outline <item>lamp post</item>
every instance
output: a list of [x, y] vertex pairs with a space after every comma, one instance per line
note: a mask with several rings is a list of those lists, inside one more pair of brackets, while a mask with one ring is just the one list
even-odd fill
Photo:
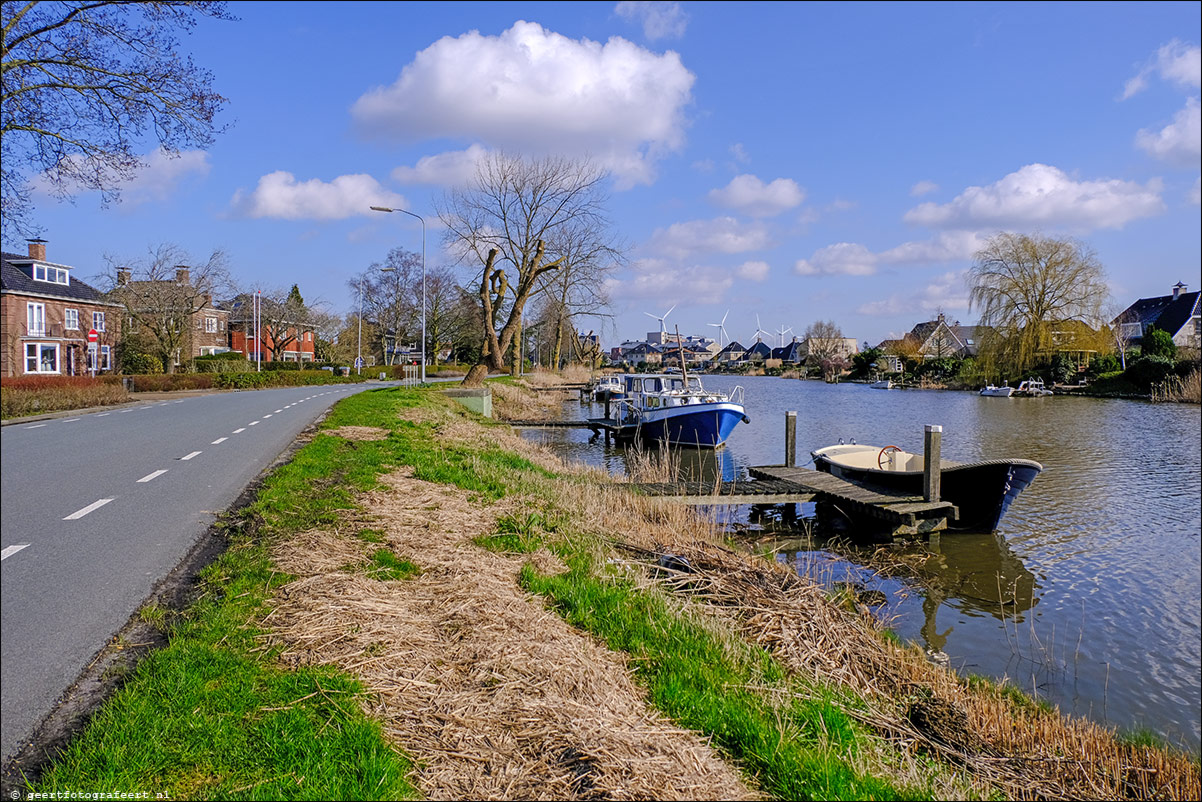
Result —
[[390, 213], [399, 212], [416, 218], [421, 222], [422, 228], [422, 281], [421, 304], [421, 356], [420, 379], [423, 385], [426, 381], [426, 258], [426, 230], [424, 218], [412, 212], [402, 209], [377, 206], [370, 206], [371, 210]]
[[[363, 305], [363, 286], [364, 276], [361, 276], [358, 283], [359, 297], [358, 330], [358, 341], [356, 367], [356, 375], [361, 375], [362, 357], [362, 327]], [[395, 272], [395, 268], [385, 267], [379, 267], [378, 272]]]

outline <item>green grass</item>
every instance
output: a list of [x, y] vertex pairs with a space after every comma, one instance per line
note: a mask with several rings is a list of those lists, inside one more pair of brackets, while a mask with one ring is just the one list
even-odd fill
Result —
[[402, 558], [397, 557], [392, 551], [386, 548], [381, 548], [373, 552], [370, 556], [370, 563], [366, 572], [371, 578], [379, 580], [400, 580], [412, 577], [421, 573], [420, 568], [411, 562]]
[[741, 764], [763, 790], [777, 799], [901, 799], [930, 798], [929, 794], [899, 787], [885, 780], [859, 774], [848, 765], [847, 756], [859, 751], [858, 740], [869, 736], [837, 706], [823, 699], [824, 693], [808, 687], [803, 698], [780, 664], [760, 648], [737, 641], [719, 639], [710, 629], [673, 609], [658, 595], [638, 590], [622, 579], [598, 577], [583, 557], [569, 557], [570, 572], [551, 577], [539, 575], [529, 563], [521, 571], [521, 581], [530, 591], [544, 595], [568, 622], [593, 634], [613, 649], [630, 653], [637, 678], [646, 685], [652, 704], [681, 725], [709, 736], [715, 745]]

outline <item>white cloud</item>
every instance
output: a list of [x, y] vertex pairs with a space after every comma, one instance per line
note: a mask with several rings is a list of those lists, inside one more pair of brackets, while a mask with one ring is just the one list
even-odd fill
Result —
[[947, 272], [919, 291], [911, 293], [898, 293], [884, 299], [863, 304], [856, 310], [860, 314], [871, 316], [890, 316], [902, 314], [912, 314], [916, 311], [934, 313], [941, 310], [945, 312], [968, 311], [968, 295], [963, 272]]
[[1130, 221], [1159, 214], [1166, 208], [1160, 197], [1161, 187], [1159, 180], [1151, 180], [1144, 187], [1134, 182], [1116, 180], [1076, 181], [1057, 168], [1041, 164], [1030, 164], [986, 187], [970, 187], [948, 204], [923, 203], [904, 215], [906, 222], [937, 228], [962, 229], [1057, 226], [1080, 230], [1103, 228], [1120, 228]]
[[687, 27], [688, 17], [678, 2], [654, 2], [630, 0], [624, 0], [615, 6], [615, 13], [624, 19], [642, 24], [645, 38], [652, 41], [663, 38], [679, 38], [683, 36]]
[[407, 207], [404, 197], [386, 190], [372, 177], [364, 174], [343, 175], [327, 183], [315, 178], [301, 183], [289, 172], [277, 171], [261, 177], [255, 190], [248, 195], [238, 189], [231, 203], [232, 207], [244, 216], [254, 218], [329, 220], [344, 219], [358, 215], [374, 215], [369, 206]]
[[937, 184], [928, 180], [923, 180], [914, 184], [910, 191], [910, 196], [919, 197], [937, 191], [939, 188]]
[[585, 39], [574, 40], [521, 20], [498, 36], [485, 36], [474, 30], [455, 38], [444, 37], [417, 54], [391, 86], [376, 88], [359, 97], [350, 113], [364, 135], [388, 140], [413, 141], [434, 138], [471, 139], [491, 148], [510, 149], [526, 153], [589, 156], [615, 172], [623, 186], [653, 181], [655, 161], [665, 152], [677, 149], [684, 143], [684, 108], [690, 101], [694, 75], [684, 67], [677, 52], [657, 54], [616, 36], [602, 44]]
[[762, 282], [766, 280], [770, 271], [770, 267], [767, 262], [759, 261], [748, 261], [739, 266], [735, 271], [735, 275], [739, 278], [747, 281]]
[[1136, 136], [1136, 145], [1158, 159], [1180, 166], [1195, 167], [1202, 163], [1202, 114], [1198, 98], [1187, 98], [1186, 106], [1175, 115], [1173, 123], [1155, 133], [1146, 129], [1139, 131]]
[[750, 162], [750, 157], [742, 143], [737, 143], [728, 148], [731, 154], [737, 163], [742, 164], [746, 164]]
[[731, 254], [763, 249], [771, 243], [767, 228], [761, 223], [742, 223], [732, 217], [720, 217], [712, 220], [699, 220], [673, 224], [666, 229], [657, 229], [650, 238], [649, 247], [652, 251], [680, 260], [692, 254], [719, 253]]
[[709, 200], [716, 205], [755, 217], [770, 217], [799, 205], [805, 200], [805, 192], [793, 179], [779, 178], [766, 184], [755, 175], [737, 175], [725, 188], [711, 190], [708, 194]]
[[[646, 308], [640, 310], [646, 312], [657, 312], [674, 304], [686, 303], [699, 305], [713, 303], [722, 298], [733, 284], [734, 280], [729, 271], [710, 266], [692, 265], [683, 268], [680, 264], [667, 260], [651, 258], [638, 260], [631, 267], [632, 278], [623, 280], [612, 279], [607, 282], [607, 290], [612, 298], [624, 300], [636, 300]], [[688, 281], [682, 280], [682, 275], [688, 275]], [[648, 325], [654, 325], [648, 317]]]
[[429, 184], [438, 186], [449, 187], [470, 183], [475, 177], [478, 163], [489, 155], [489, 151], [478, 144], [474, 144], [465, 150], [448, 152], [421, 158], [414, 167], [398, 166], [391, 172], [391, 177], [399, 183], [406, 184]]
[[1140, 92], [1147, 87], [1149, 77], [1156, 73], [1161, 79], [1174, 83], [1183, 88], [1196, 89], [1202, 87], [1202, 49], [1195, 45], [1188, 45], [1176, 39], [1158, 49], [1156, 56], [1125, 84], [1124, 91], [1121, 99], [1125, 100]]
[[801, 276], [822, 275], [872, 275], [875, 271], [880, 258], [863, 245], [843, 242], [830, 245], [816, 251], [809, 260], [801, 259], [795, 263], [794, 272]]
[[[117, 185], [121, 193], [120, 206], [123, 210], [130, 210], [150, 201], [165, 201], [175, 193], [183, 181], [191, 176], [205, 176], [210, 172], [211, 166], [208, 152], [195, 150], [170, 154], [161, 148], [157, 148], [139, 159], [139, 167], [129, 181], [118, 181], [111, 176], [107, 181]], [[53, 195], [53, 187], [44, 174], [34, 179], [32, 189], [37, 194], [48, 196]], [[84, 191], [77, 187], [74, 192]]]

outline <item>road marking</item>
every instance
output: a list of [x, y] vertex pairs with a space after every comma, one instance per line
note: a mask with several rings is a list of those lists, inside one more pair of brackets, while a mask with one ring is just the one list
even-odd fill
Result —
[[4, 548], [2, 552], [0, 552], [0, 560], [6, 559], [23, 549], [28, 547], [31, 544], [23, 544], [19, 545], [15, 545]]
[[261, 421], [256, 420], [257, 421], [250, 422], [247, 427], [256, 425]]
[[106, 416], [112, 414], [108, 412], [103, 412], [105, 413], [98, 413], [97, 412], [96, 417], [101, 417]]
[[148, 406], [139, 407], [138, 409], [141, 410], [145, 410], [150, 409], [153, 407], [148, 405]]
[[194, 451], [180, 458], [181, 461], [187, 461], [192, 459], [202, 453], [202, 451]]
[[273, 414], [277, 414], [282, 412], [284, 410], [280, 409], [276, 409]]
[[167, 472], [166, 468], [161, 470], [158, 470], [136, 481], [139, 483], [146, 483], [151, 481], [161, 475], [165, 474]]
[[105, 498], [97, 501], [62, 519], [65, 520], [76, 520], [81, 518], [101, 507], [114, 500], [113, 498]]
[[75, 422], [80, 420], [80, 418], [72, 418], [68, 419], [64, 419], [59, 422]]
[[232, 434], [237, 434], [242, 432], [245, 431], [245, 427], [241, 428], [240, 428], [233, 431]]
[[28, 426], [27, 428], [41, 428], [47, 426], [47, 424], [42, 423], [44, 424], [37, 424]]
[[216, 445], [221, 443], [227, 440], [228, 438], [226, 437], [222, 437], [214, 441], [212, 441], [211, 445]]
[[274, 413], [270, 413], [263, 416], [265, 420], [266, 419], [272, 417]]

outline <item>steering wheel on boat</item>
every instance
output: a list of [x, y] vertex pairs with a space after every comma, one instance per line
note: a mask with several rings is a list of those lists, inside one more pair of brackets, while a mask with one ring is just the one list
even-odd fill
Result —
[[878, 455], [878, 467], [884, 471], [884, 466], [887, 456], [887, 452], [891, 451], [896, 452], [901, 451], [900, 447], [892, 444], [881, 449]]

